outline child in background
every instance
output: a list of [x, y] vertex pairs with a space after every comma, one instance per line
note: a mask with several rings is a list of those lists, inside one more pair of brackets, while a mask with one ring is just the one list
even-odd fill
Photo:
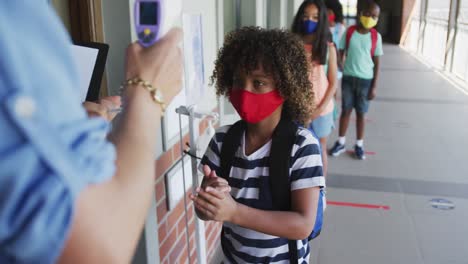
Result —
[[348, 126], [351, 113], [354, 107], [356, 114], [356, 120], [357, 140], [354, 148], [354, 152], [357, 159], [364, 160], [365, 154], [363, 146], [364, 142], [365, 115], [369, 107], [369, 101], [375, 98], [380, 66], [379, 59], [383, 54], [381, 35], [374, 28], [377, 24], [380, 13], [380, 8], [374, 1], [369, 1], [359, 16], [359, 21], [358, 25], [349, 27], [343, 36], [340, 43], [340, 55], [342, 59], [346, 56], [344, 67], [342, 86], [342, 110], [340, 118], [339, 133], [339, 137], [337, 141], [330, 151], [331, 155], [336, 157], [345, 151], [345, 136]]
[[292, 27], [292, 32], [299, 35], [302, 38], [311, 68], [309, 75], [309, 79], [312, 84], [312, 89], [315, 94], [315, 103], [317, 106], [311, 117], [312, 122], [308, 129], [312, 129], [320, 140], [322, 148], [322, 157], [325, 176], [327, 173], [327, 139], [333, 130], [334, 126], [333, 112], [334, 106], [334, 96], [336, 91], [337, 57], [335, 47], [331, 41], [330, 32], [328, 26], [327, 8], [322, 0], [307, 0], [302, 3], [295, 17]]
[[327, 7], [328, 21], [329, 21], [330, 31], [331, 32], [333, 41], [338, 48], [339, 44], [339, 43], [343, 34], [346, 30], [346, 28], [343, 21], [343, 14], [342, 7], [341, 3], [337, 0], [326, 0], [325, 3]]
[[[343, 14], [342, 7], [341, 3], [337, 0], [326, 0], [325, 5], [326, 3], [327, 9], [328, 19], [333, 42], [335, 45], [335, 47], [338, 47], [341, 39], [343, 35], [346, 30], [346, 28], [343, 22]], [[341, 64], [339, 56], [337, 56], [338, 61], [338, 65], [337, 78], [339, 82], [342, 78], [342, 73]]]
[[[224, 222], [221, 237], [221, 243], [225, 258], [223, 263], [286, 263], [296, 256], [295, 263], [309, 263], [310, 247], [307, 239], [315, 223], [320, 189], [325, 186], [318, 140], [306, 128], [297, 128], [291, 153], [285, 156], [290, 159], [290, 175], [285, 175], [290, 181], [290, 211], [277, 211], [272, 209], [272, 188], [269, 183], [271, 176], [269, 158], [275, 129], [284, 117], [304, 125], [310, 120], [311, 103], [314, 99], [308, 78], [308, 65], [301, 41], [293, 34], [278, 30], [267, 30], [255, 27], [246, 27], [230, 33], [226, 36], [223, 48], [219, 52], [212, 78], [216, 85], [217, 94], [228, 96], [231, 102], [245, 124], [245, 129], [235, 153], [229, 173], [230, 195], [222, 191], [218, 187], [225, 184], [218, 181], [214, 186], [209, 183], [214, 179], [221, 178], [221, 154], [223, 150], [223, 142], [231, 126], [222, 127], [217, 130], [202, 160], [204, 179], [196, 195], [189, 195], [194, 202], [197, 215], [200, 219]], [[291, 241], [294, 248], [290, 251]]]

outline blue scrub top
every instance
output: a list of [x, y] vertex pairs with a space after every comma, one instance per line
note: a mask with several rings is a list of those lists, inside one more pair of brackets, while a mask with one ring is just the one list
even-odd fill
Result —
[[54, 263], [62, 251], [69, 232], [78, 193], [89, 184], [101, 182], [110, 178], [115, 173], [115, 147], [105, 139], [110, 125], [100, 118], [89, 119], [81, 105], [78, 92], [79, 80], [76, 67], [70, 49], [71, 42], [61, 22], [46, 1], [2, 0], [0, 4], [0, 263]]

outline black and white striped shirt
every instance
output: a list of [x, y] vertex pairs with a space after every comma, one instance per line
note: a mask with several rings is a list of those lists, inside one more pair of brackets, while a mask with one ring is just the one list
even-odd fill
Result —
[[[263, 195], [271, 197], [269, 181], [269, 171], [268, 162], [271, 146], [271, 140], [249, 156], [245, 155], [245, 134], [232, 162], [232, 167], [230, 173], [231, 194], [236, 201], [251, 207], [259, 209], [271, 208], [271, 199], [262, 199]], [[226, 263], [289, 263], [289, 255], [288, 240], [241, 227], [224, 221], [221, 241]], [[306, 129], [299, 127], [291, 155], [290, 181], [291, 191], [319, 186], [325, 186], [325, 179], [323, 175], [319, 141]], [[224, 136], [231, 126], [225, 126], [218, 129], [209, 146], [202, 160], [202, 165], [208, 165], [218, 173], [220, 172], [220, 154]], [[309, 263], [310, 248], [307, 239], [297, 241], [299, 263]]]

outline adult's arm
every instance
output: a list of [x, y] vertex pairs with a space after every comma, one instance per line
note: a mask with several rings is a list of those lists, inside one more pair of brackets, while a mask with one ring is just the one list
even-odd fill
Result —
[[[116, 173], [110, 180], [104, 183], [88, 186], [78, 195], [76, 208], [69, 237], [59, 261], [61, 263], [129, 263], [133, 254], [147, 214], [154, 188], [154, 175], [155, 169], [154, 150], [158, 137], [157, 125], [162, 113], [161, 107], [152, 100], [149, 92], [138, 86], [128, 86], [124, 94], [124, 110], [120, 121], [110, 139], [115, 144], [117, 152]], [[132, 44], [127, 48], [126, 61], [126, 78], [138, 77], [151, 83], [161, 91], [167, 104], [175, 96], [181, 85], [182, 67], [181, 55], [177, 45], [181, 38], [181, 30], [173, 30], [152, 47], [145, 49], [136, 43]]]

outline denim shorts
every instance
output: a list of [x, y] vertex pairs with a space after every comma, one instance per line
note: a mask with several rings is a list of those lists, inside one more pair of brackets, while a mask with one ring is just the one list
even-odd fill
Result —
[[373, 79], [365, 79], [344, 75], [342, 82], [342, 111], [352, 110], [354, 107], [357, 113], [367, 113], [369, 106], [368, 93]]
[[318, 138], [322, 138], [326, 137], [330, 135], [334, 128], [333, 112], [329, 112], [331, 113], [319, 117], [313, 121], [312, 122], [309, 126], [309, 130], [313, 131]]

